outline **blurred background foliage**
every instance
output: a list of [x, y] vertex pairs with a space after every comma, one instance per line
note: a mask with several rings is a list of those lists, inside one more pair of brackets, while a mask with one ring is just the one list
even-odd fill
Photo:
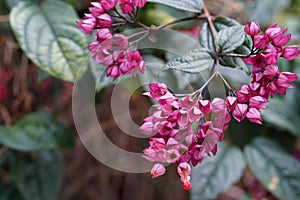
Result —
[[[264, 126], [252, 124], [246, 121], [239, 123], [232, 121], [226, 134], [225, 143], [220, 144], [220, 150], [216, 157], [207, 158], [203, 164], [195, 168], [192, 177], [194, 187], [190, 193], [183, 190], [174, 166], [169, 166], [167, 175], [153, 180], [149, 174], [129, 174], [116, 171], [98, 162], [87, 152], [76, 135], [71, 110], [72, 83], [62, 81], [61, 74], [52, 74], [55, 78], [41, 70], [49, 69], [49, 66], [38, 63], [35, 59], [37, 54], [30, 54], [28, 49], [23, 52], [9, 24], [10, 10], [23, 0], [0, 0], [0, 140], [0, 200], [64, 199], [105, 200], [122, 199], [126, 200], [141, 199], [145, 200], [192, 199], [244, 200], [249, 199], [300, 199], [300, 181], [300, 138], [300, 80], [294, 84], [295, 89], [290, 89], [285, 97], [275, 97], [268, 105], [269, 109], [263, 112]], [[205, 3], [213, 15], [230, 17], [243, 24], [249, 19], [258, 21], [264, 28], [273, 23], [277, 23], [292, 33], [292, 44], [300, 45], [300, 0], [263, 0], [206, 0]], [[83, 76], [89, 77], [98, 87], [96, 98], [96, 108], [101, 126], [107, 135], [114, 143], [127, 150], [141, 152], [147, 145], [147, 141], [129, 137], [116, 126], [111, 113], [110, 98], [113, 88], [113, 82], [109, 79], [97, 76], [103, 72], [90, 62]], [[178, 18], [189, 17], [191, 13], [179, 10], [161, 4], [149, 3], [141, 11], [140, 20], [149, 25], [160, 25]], [[130, 110], [133, 118], [139, 125], [147, 114], [146, 110], [150, 107], [151, 102], [140, 94], [144, 91], [140, 89], [131, 97]], [[81, 16], [87, 11], [90, 1], [82, 0], [62, 0], [62, 5]], [[163, 65], [175, 55], [149, 50], [144, 52], [146, 60]], [[194, 36], [198, 34], [202, 24], [196, 21], [189, 21], [170, 27]], [[300, 77], [300, 58], [290, 62], [281, 60], [279, 64], [283, 70], [295, 72]], [[163, 79], [178, 91], [187, 90], [179, 84], [180, 80], [174, 71]], [[81, 49], [85, 55], [84, 47], [89, 39], [72, 32], [83, 42]], [[150, 72], [134, 81], [146, 81], [152, 78]], [[124, 81], [124, 92], [135, 84], [130, 81]], [[194, 80], [196, 86], [204, 80], [191, 76], [188, 80]], [[231, 77], [241, 76], [237, 71], [232, 71]], [[49, 5], [56, 3], [48, 0]], [[20, 24], [21, 19], [14, 19]], [[44, 1], [34, 1], [40, 3]]]

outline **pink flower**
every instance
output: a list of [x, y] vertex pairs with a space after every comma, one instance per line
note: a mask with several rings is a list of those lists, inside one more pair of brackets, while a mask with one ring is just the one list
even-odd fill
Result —
[[102, 6], [105, 10], [111, 10], [115, 9], [117, 2], [117, 0], [100, 0], [100, 2]]
[[297, 75], [295, 73], [289, 72], [282, 72], [281, 74], [285, 76], [286, 77], [287, 77], [289, 83], [293, 82], [297, 80]]
[[144, 122], [142, 126], [140, 127], [140, 131], [146, 135], [151, 136], [153, 133], [153, 123], [151, 122]]
[[249, 120], [251, 122], [259, 124], [262, 124], [262, 120], [260, 111], [258, 109], [254, 108], [250, 108], [249, 111], [248, 111], [246, 116]]
[[227, 107], [230, 111], [235, 109], [235, 108], [237, 104], [237, 97], [233, 97], [229, 96], [226, 98], [226, 105]]
[[238, 103], [235, 109], [232, 113], [233, 117], [239, 122], [241, 122], [246, 116], [248, 108], [248, 105], [246, 104], [242, 104]]
[[269, 101], [267, 99], [260, 96], [254, 96], [250, 98], [249, 103], [249, 107], [251, 108], [255, 108], [259, 110], [260, 109], [265, 109], [266, 107], [267, 106], [263, 105]]
[[267, 49], [265, 51], [265, 59], [267, 64], [277, 64], [278, 60], [279, 56], [280, 58], [281, 53], [276, 47], [271, 44], [270, 43], [267, 47]]
[[96, 2], [92, 2], [90, 3], [94, 6], [93, 7], [89, 7], [89, 10], [91, 14], [95, 17], [97, 17], [105, 12], [104, 11], [104, 10], [100, 3]]
[[152, 178], [153, 178], [163, 175], [165, 172], [166, 171], [164, 166], [161, 164], [158, 163], [154, 165], [151, 171], [151, 174]]
[[90, 14], [85, 14], [84, 19], [76, 22], [76, 23], [82, 28], [78, 29], [87, 34], [91, 34], [96, 26], [96, 19]]
[[254, 21], [248, 21], [247, 24], [246, 24], [244, 29], [245, 33], [253, 37], [253, 36], [258, 34], [260, 31], [260, 27], [258, 23]]
[[247, 58], [243, 58], [244, 62], [248, 63], [246, 64], [251, 64], [252, 66], [252, 72], [253, 74], [259, 72], [262, 68], [266, 66], [265, 56], [262, 54], [258, 54], [252, 57]]
[[106, 75], [112, 77], [113, 77], [114, 80], [116, 80], [120, 75], [119, 67], [115, 65], [111, 65], [107, 68]]
[[103, 29], [98, 29], [96, 33], [96, 38], [98, 42], [102, 42], [106, 40], [111, 40], [113, 36], [112, 35], [110, 30], [105, 28]]
[[278, 76], [280, 72], [279, 69], [279, 67], [275, 65], [268, 65], [265, 69], [265, 71], [263, 73], [264, 77], [265, 77], [269, 80], [274, 80], [274, 78]]
[[290, 46], [288, 46], [284, 48], [283, 51], [282, 56], [287, 60], [293, 60], [298, 57], [299, 53], [300, 55], [300, 50], [296, 47]]
[[247, 85], [243, 85], [239, 91], [237, 92], [238, 100], [239, 102], [244, 103], [248, 102], [250, 97], [251, 97], [251, 91], [249, 86]]
[[202, 112], [206, 114], [210, 113], [212, 108], [211, 105], [210, 101], [208, 100], [199, 100], [198, 103], [199, 108]]
[[110, 15], [106, 13], [100, 15], [96, 18], [97, 20], [97, 26], [99, 26], [103, 28], [109, 28], [112, 24], [113, 23], [112, 19]]
[[127, 14], [133, 12], [134, 10], [134, 5], [129, 1], [131, 0], [121, 0], [120, 7], [123, 13], [123, 14]]
[[146, 2], [146, 0], [132, 0], [134, 6], [139, 7], [137, 8], [141, 8], [145, 6]]
[[212, 106], [212, 112], [215, 113], [225, 113], [226, 109], [225, 101], [222, 99], [218, 98], [214, 98], [211, 104]]
[[255, 35], [254, 38], [254, 45], [255, 47], [260, 49], [264, 49], [269, 42], [270, 41], [267, 35], [263, 34], [259, 34], [261, 35]]
[[129, 52], [128, 56], [128, 60], [131, 65], [131, 75], [135, 77], [137, 72], [138, 71], [143, 74], [146, 66], [145, 60], [144, 62], [138, 50], [134, 52]]
[[190, 190], [191, 188], [190, 177], [191, 173], [191, 169], [190, 165], [186, 162], [183, 162], [179, 164], [177, 168], [177, 173], [180, 175], [182, 183], [184, 184], [184, 189], [186, 190]]

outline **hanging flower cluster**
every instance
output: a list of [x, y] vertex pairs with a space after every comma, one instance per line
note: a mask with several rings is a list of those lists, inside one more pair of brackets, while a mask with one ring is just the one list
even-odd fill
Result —
[[[120, 76], [126, 75], [135, 76], [137, 72], [144, 73], [146, 64], [143, 60], [138, 50], [134, 51], [130, 50], [130, 44], [127, 37], [121, 34], [115, 33], [115, 34], [110, 30], [114, 25], [125, 24], [130, 20], [122, 14], [131, 14], [146, 4], [146, 0], [100, 0], [100, 2], [92, 2], [92, 7], [89, 8], [90, 13], [85, 15], [83, 20], [78, 21], [77, 24], [81, 27], [80, 30], [87, 34], [92, 34], [96, 29], [96, 41], [90, 44], [88, 48], [91, 53], [93, 58], [99, 63], [107, 67], [106, 71], [106, 75], [113, 78], [115, 80]], [[113, 13], [122, 21], [114, 22], [110, 13]], [[118, 13], [118, 5], [122, 12], [123, 13]]]
[[252, 122], [261, 124], [262, 120], [260, 110], [267, 108], [264, 104], [268, 102], [269, 97], [272, 97], [276, 94], [282, 95], [286, 94], [286, 89], [294, 87], [290, 84], [297, 79], [296, 73], [286, 72], [280, 72], [279, 66], [277, 66], [278, 60], [281, 57], [287, 60], [292, 60], [298, 57], [300, 50], [296, 47], [292, 46], [282, 47], [289, 42], [291, 38], [291, 34], [286, 34], [287, 29], [284, 30], [276, 25], [269, 26], [263, 34], [259, 34], [260, 30], [258, 23], [254, 22], [248, 22], [245, 27], [245, 32], [252, 37], [254, 48], [252, 53], [255, 54], [248, 58], [244, 58], [244, 61], [252, 66], [252, 82], [248, 85], [243, 85], [237, 93], [237, 97], [228, 97], [227, 101], [230, 106], [229, 108], [232, 112], [233, 117], [239, 122], [246, 117]]
[[279, 56], [289, 60], [295, 59], [299, 54], [299, 48], [291, 46], [283, 47], [290, 41], [291, 35], [285, 33], [288, 30], [283, 30], [275, 25], [270, 26], [263, 34], [259, 34], [260, 30], [259, 25], [255, 22], [248, 22], [245, 28], [245, 32], [252, 37], [254, 46], [253, 50], [250, 56], [244, 59], [245, 62], [252, 65], [252, 82], [248, 85], [243, 85], [241, 89], [225, 100], [216, 98], [211, 101], [201, 99], [193, 100], [190, 95], [177, 99], [175, 95], [168, 91], [167, 86], [162, 83], [154, 83], [149, 85], [150, 91], [144, 94], [159, 102], [153, 106], [150, 116], [145, 119], [143, 124], [140, 129], [142, 133], [148, 136], [152, 136], [149, 143], [149, 147], [144, 150], [145, 158], [150, 161], [155, 163], [151, 172], [152, 178], [165, 174], [165, 165], [175, 163], [177, 164], [177, 171], [181, 178], [184, 189], [189, 190], [191, 187], [190, 179], [191, 169], [191, 165], [195, 166], [203, 161], [204, 156], [217, 153], [217, 142], [222, 140], [231, 118], [231, 116], [239, 122], [247, 118], [250, 122], [262, 124], [261, 110], [265, 108], [269, 98], [277, 94], [285, 95], [287, 88], [292, 88], [291, 83], [297, 79], [296, 74], [289, 72], [281, 72], [277, 64]]

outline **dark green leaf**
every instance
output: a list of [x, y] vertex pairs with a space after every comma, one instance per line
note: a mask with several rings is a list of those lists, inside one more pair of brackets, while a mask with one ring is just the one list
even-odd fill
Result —
[[192, 174], [192, 181], [191, 200], [209, 200], [214, 199], [220, 194], [226, 191], [233, 184], [239, 180], [243, 173], [245, 165], [242, 152], [236, 147], [229, 147], [224, 143], [220, 143], [218, 152], [216, 156], [206, 157], [203, 162], [193, 169]]
[[250, 75], [250, 71], [251, 72], [248, 66], [241, 58], [237, 57], [222, 56], [220, 60], [220, 64], [224, 66], [228, 66], [230, 67], [239, 69], [244, 71], [245, 73]]
[[203, 7], [203, 1], [201, 0], [179, 0], [181, 1], [175, 0], [147, 0], [147, 2], [151, 2], [164, 4], [175, 8], [178, 9], [187, 11], [191, 12], [200, 13]]
[[[213, 42], [211, 32], [207, 23], [204, 23], [200, 31], [199, 38], [199, 42], [201, 46], [208, 49], [213, 50]], [[238, 22], [232, 19], [224, 17], [218, 17], [213, 21], [216, 31], [218, 32], [226, 28], [234, 26], [240, 26], [242, 25]]]
[[67, 4], [56, 0], [52, 1], [45, 1], [39, 5], [39, 4], [29, 1], [22, 2], [12, 9], [10, 20], [11, 26], [20, 45], [23, 50], [34, 63], [44, 71], [57, 78], [67, 81], [74, 81], [76, 77], [81, 75], [85, 71], [80, 69], [80, 74], [77, 73], [87, 55], [87, 39], [84, 34], [77, 29], [75, 22], [78, 18], [74, 9]]
[[63, 158], [61, 154], [58, 150], [50, 150], [48, 151], [43, 151], [38, 153], [32, 158], [26, 154], [18, 155], [14, 155], [11, 159], [11, 174], [14, 180], [18, 186], [18, 188], [25, 200], [55, 200], [58, 193], [62, 183], [63, 177]]
[[264, 138], [256, 138], [252, 143], [246, 146], [245, 151], [245, 155], [249, 164], [250, 168], [265, 188], [269, 191], [279, 199], [284, 200], [290, 199], [292, 200], [296, 199], [300, 199], [300, 163], [292, 157], [285, 152], [280, 146], [268, 139]]
[[37, 151], [47, 149], [70, 147], [74, 146], [74, 136], [72, 132], [71, 132], [58, 122], [52, 114], [48, 112], [37, 112], [26, 116], [19, 121], [16, 125], [9, 127], [0, 127], [0, 142], [5, 145], [11, 148], [24, 151]]
[[0, 184], [0, 200], [22, 200], [24, 199], [18, 190], [16, 184], [14, 183], [4, 183]]
[[166, 67], [169, 69], [169, 68], [177, 70], [188, 73], [200, 73], [200, 72], [209, 68], [213, 68], [214, 60], [211, 56], [208, 50], [203, 48], [199, 48], [199, 49], [192, 50], [192, 51], [180, 57], [174, 59], [167, 63]]
[[242, 26], [230, 26], [232, 27], [225, 28], [219, 31], [217, 34], [215, 42], [216, 42], [216, 47], [222, 52], [227, 52], [227, 53], [232, 51], [243, 44], [245, 39], [245, 34]]
[[293, 104], [286, 103], [284, 99], [274, 98], [275, 99], [271, 99], [269, 103], [267, 104], [268, 108], [262, 112], [263, 119], [269, 123], [270, 123], [280, 129], [285, 130], [286, 130], [294, 135], [298, 137], [300, 137], [300, 124], [299, 122], [300, 118], [297, 112], [292, 105]]
[[251, 80], [251, 79], [244, 71], [240, 69], [227, 67], [221, 66], [219, 66], [220, 71], [222, 75], [226, 78], [233, 89], [237, 90], [241, 88], [241, 86], [245, 84], [249, 84]]

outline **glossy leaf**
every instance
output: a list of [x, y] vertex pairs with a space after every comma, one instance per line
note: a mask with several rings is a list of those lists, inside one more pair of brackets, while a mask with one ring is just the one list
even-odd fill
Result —
[[269, 100], [271, 101], [267, 104], [268, 108], [262, 112], [262, 115], [264, 120], [280, 129], [285, 130], [286, 130], [294, 135], [298, 137], [300, 137], [300, 126], [299, 121], [300, 119], [298, 114], [292, 105], [284, 101], [284, 99], [275, 98]]
[[221, 52], [230, 52], [234, 50], [243, 44], [245, 39], [245, 34], [242, 26], [234, 26], [226, 28], [225, 28], [218, 32], [215, 40], [216, 46]]
[[245, 149], [245, 155], [249, 164], [250, 168], [255, 175], [266, 189], [269, 191], [279, 199], [283, 200], [290, 199], [300, 199], [300, 163], [288, 154], [278, 145], [272, 141], [268, 139], [264, 138], [256, 138], [252, 143], [247, 145]]
[[218, 152], [216, 156], [206, 157], [202, 163], [201, 163], [192, 170], [192, 181], [191, 200], [209, 200], [214, 199], [220, 194], [226, 191], [230, 186], [238, 181], [242, 175], [245, 167], [246, 166], [244, 161], [242, 152], [236, 147], [229, 147], [224, 143], [220, 143]]
[[56, 0], [51, 1], [45, 1], [40, 4], [38, 4], [33, 1], [28, 1], [22, 2], [12, 9], [10, 16], [10, 23], [16, 37], [22, 49], [35, 64], [44, 71], [57, 78], [67, 81], [74, 81], [76, 77], [81, 75], [85, 70], [80, 70], [81, 74], [77, 74], [78, 71], [87, 55], [87, 39], [84, 33], [80, 32], [75, 23], [78, 18], [76, 13], [72, 6]]
[[179, 0], [181, 1], [175, 0], [147, 0], [147, 2], [151, 2], [164, 4], [168, 6], [173, 7], [177, 9], [183, 10], [191, 12], [200, 13], [203, 7], [203, 1], [201, 0]]
[[61, 186], [63, 178], [63, 158], [61, 154], [58, 150], [51, 150], [47, 151], [43, 151], [36, 154], [35, 156], [31, 157], [27, 154], [18, 155], [14, 155], [11, 159], [11, 174], [13, 179], [18, 186], [18, 188], [25, 200], [55, 200]]
[[51, 113], [41, 111], [43, 112], [37, 112], [26, 116], [18, 121], [16, 125], [9, 127], [0, 126], [0, 143], [1, 143], [11, 148], [23, 151], [37, 151], [47, 149], [70, 147], [74, 146], [74, 138], [73, 133], [66, 129], [63, 125], [59, 123]]
[[188, 73], [199, 73], [202, 71], [213, 67], [214, 61], [214, 60], [211, 56], [208, 50], [203, 48], [199, 48], [199, 49], [192, 50], [192, 51], [180, 57], [174, 59], [167, 63], [166, 67], [169, 69], [169, 68], [177, 70]]

